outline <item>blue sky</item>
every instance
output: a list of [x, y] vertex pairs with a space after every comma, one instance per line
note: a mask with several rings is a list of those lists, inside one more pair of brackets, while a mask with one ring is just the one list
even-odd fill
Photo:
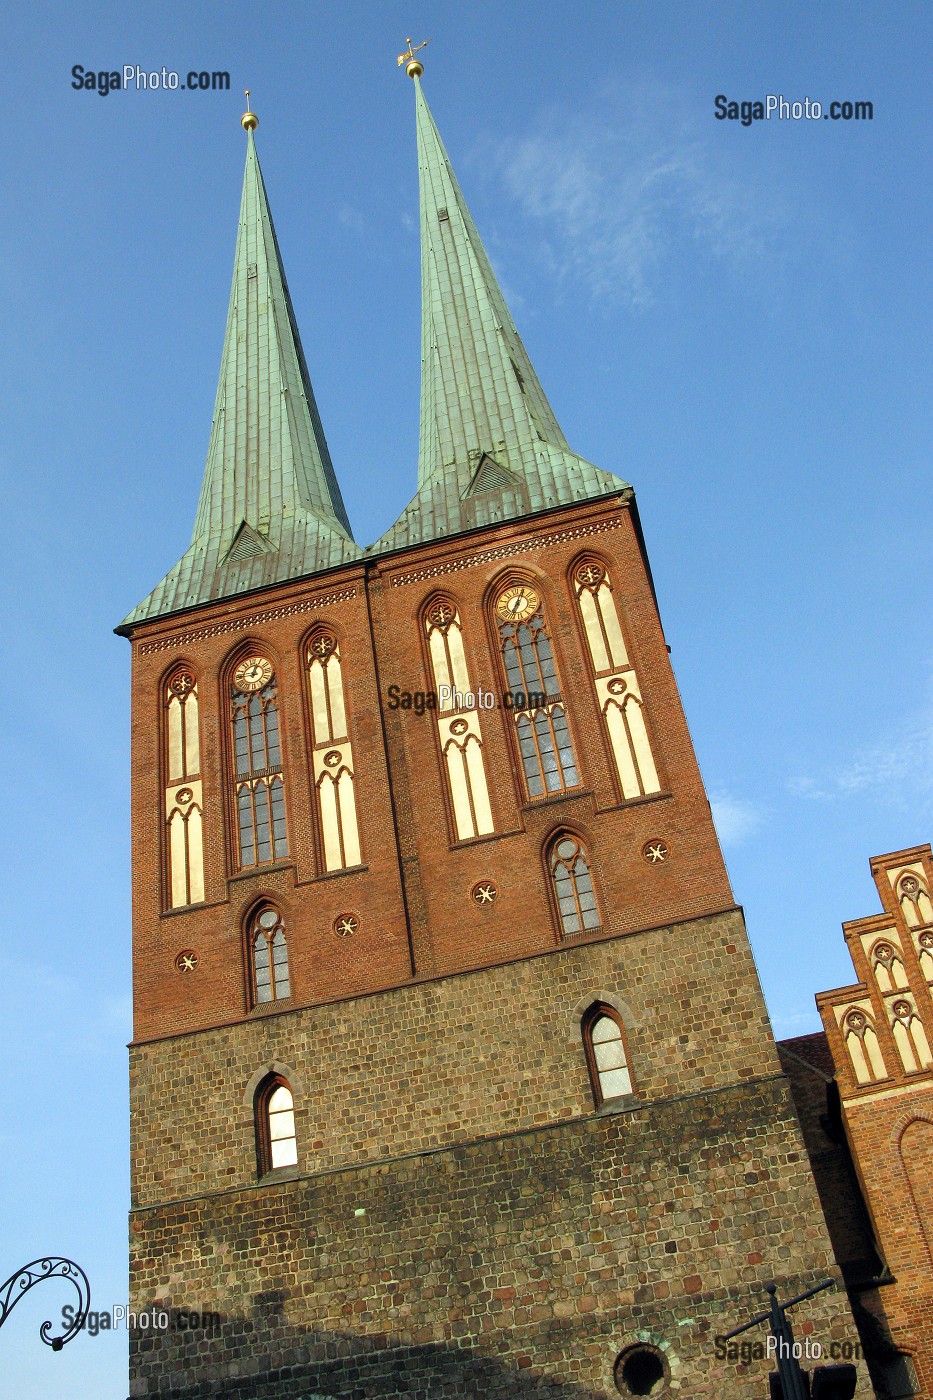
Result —
[[[527, 347], [573, 449], [634, 483], [678, 682], [778, 1035], [817, 1029], [813, 993], [852, 980], [838, 924], [878, 909], [867, 859], [933, 835], [933, 670], [927, 636], [931, 597], [927, 468], [930, 461], [930, 7], [924, 3], [589, 3], [425, 4], [122, 6], [39, 2], [3, 17], [5, 154], [0, 361], [7, 684], [3, 690], [9, 776], [2, 869], [7, 915], [0, 960], [4, 984], [0, 1278], [44, 1251], [75, 1256], [90, 1274], [98, 1307], [124, 1301], [127, 1203], [126, 1041], [130, 1038], [128, 646], [110, 630], [179, 557], [189, 537], [207, 444], [226, 312], [244, 153], [241, 89], [252, 87], [263, 171], [322, 417], [357, 539], [369, 543], [394, 520], [414, 490], [417, 445], [420, 295], [412, 90], [393, 62], [406, 34], [430, 38], [424, 88]], [[35, 1333], [66, 1297], [47, 1284], [22, 1301], [0, 1336], [0, 1352], [11, 1395], [95, 1400], [126, 1395], [124, 1339], [82, 1338], [53, 1356]], [[90, 68], [229, 69], [231, 94], [74, 92], [73, 64]], [[732, 99], [871, 100], [874, 121], [718, 122], [712, 101], [721, 93]]]

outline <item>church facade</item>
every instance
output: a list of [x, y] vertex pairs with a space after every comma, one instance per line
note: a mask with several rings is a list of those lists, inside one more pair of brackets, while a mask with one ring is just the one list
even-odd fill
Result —
[[[242, 1400], [544, 1396], [588, 1400], [622, 1394], [741, 1400], [766, 1393], [772, 1361], [724, 1359], [715, 1339], [762, 1308], [768, 1279], [788, 1298], [832, 1277], [842, 1282], [744, 929], [726, 874], [668, 656], [631, 486], [571, 451], [514, 326], [428, 107], [413, 60], [420, 182], [423, 294], [421, 438], [416, 496], [390, 531], [367, 549], [354, 542], [312, 392], [247, 113], [247, 155], [229, 314], [207, 465], [190, 549], [118, 629], [132, 641], [134, 1039], [131, 1048], [131, 1303], [215, 1315], [214, 1327], [133, 1335], [131, 1395]], [[815, 1295], [795, 1321], [827, 1347], [859, 1340], [842, 1288]], [[856, 1394], [873, 1394], [862, 1364]]]

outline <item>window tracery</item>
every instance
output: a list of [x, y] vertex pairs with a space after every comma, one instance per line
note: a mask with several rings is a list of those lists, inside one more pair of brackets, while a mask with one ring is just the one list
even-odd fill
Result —
[[901, 997], [891, 1005], [892, 1018], [891, 1022], [892, 1032], [904, 1069], [908, 1073], [927, 1068], [933, 1063], [933, 1059], [924, 1026], [911, 1000]]
[[336, 636], [329, 629], [321, 628], [314, 633], [307, 644], [306, 660], [312, 731], [312, 762], [323, 843], [324, 865], [328, 871], [351, 868], [362, 863], [357, 805], [356, 779], [346, 711], [341, 651]]
[[166, 773], [165, 804], [168, 890], [170, 906], [175, 908], [204, 901], [204, 881], [202, 809], [202, 787], [200, 773], [198, 686], [194, 671], [180, 666], [167, 680], [163, 696], [165, 731]]
[[443, 596], [431, 600], [423, 615], [436, 693], [438, 697], [437, 720], [438, 732], [458, 840], [465, 840], [492, 833], [494, 828], [486, 775], [481, 722], [475, 704], [469, 704], [465, 697], [472, 695], [459, 612], [452, 600]]
[[606, 727], [623, 797], [628, 800], [660, 791], [660, 783], [652, 752], [638, 679], [628, 657], [609, 574], [603, 562], [586, 556], [573, 569], [573, 588], [580, 614], [593, 668], [597, 699]]
[[291, 992], [285, 928], [281, 913], [274, 906], [263, 906], [250, 920], [250, 948], [252, 963], [253, 998], [256, 1005], [289, 998]]
[[899, 901], [908, 925], [916, 927], [933, 923], [933, 903], [924, 881], [913, 872], [908, 871], [897, 880], [897, 892]]
[[887, 940], [881, 940], [873, 946], [871, 956], [873, 973], [879, 988], [883, 993], [907, 987], [908, 982], [900, 950]]
[[231, 688], [231, 715], [234, 763], [234, 785], [240, 864], [243, 868], [284, 859], [288, 856], [283, 771], [279, 729], [277, 685], [271, 662], [262, 657], [251, 656], [236, 668]]
[[561, 833], [553, 840], [549, 849], [548, 864], [559, 921], [559, 941], [566, 941], [599, 930], [601, 923], [587, 853], [581, 841], [569, 833]]
[[547, 628], [543, 605], [535, 590], [528, 585], [513, 585], [500, 593], [496, 605], [497, 623], [502, 658], [508, 691], [508, 704], [513, 713], [520, 756], [528, 793], [533, 798], [554, 794], [579, 785], [580, 781], [564, 703], [560, 693], [553, 650]]
[[842, 1021], [845, 1043], [859, 1086], [888, 1077], [876, 1031], [871, 1019], [863, 1009], [856, 1007], [846, 1012]]

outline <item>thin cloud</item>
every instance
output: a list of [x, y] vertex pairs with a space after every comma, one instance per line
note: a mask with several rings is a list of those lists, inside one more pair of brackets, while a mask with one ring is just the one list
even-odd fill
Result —
[[786, 220], [773, 199], [735, 174], [701, 128], [700, 120], [679, 95], [659, 85], [641, 84], [620, 95], [601, 93], [591, 109], [574, 115], [554, 110], [540, 119], [538, 131], [500, 143], [484, 159], [496, 169], [508, 192], [541, 228], [542, 244], [538, 250], [559, 277], [580, 280], [595, 298], [624, 299], [635, 305], [650, 303], [668, 262], [678, 257], [684, 242], [693, 242], [710, 256], [745, 259], [775, 252], [774, 230]]
[[789, 789], [794, 796], [821, 802], [835, 802], [876, 792], [888, 798], [900, 792], [908, 795], [912, 804], [928, 807], [933, 799], [933, 706], [907, 720], [891, 734], [867, 745], [847, 763], [818, 775], [798, 775], [789, 782]]
[[764, 824], [764, 812], [760, 807], [744, 799], [739, 798], [722, 791], [710, 793], [709, 798], [715, 826], [721, 843], [725, 846], [736, 846], [751, 838]]

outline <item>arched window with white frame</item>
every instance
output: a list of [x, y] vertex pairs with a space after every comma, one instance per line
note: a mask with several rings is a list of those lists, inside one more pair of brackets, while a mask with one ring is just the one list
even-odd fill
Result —
[[601, 1002], [593, 1005], [583, 1018], [581, 1029], [595, 1104], [598, 1108], [608, 1101], [633, 1094], [633, 1082], [623, 1023], [619, 1013], [612, 1007]]
[[297, 1166], [298, 1160], [294, 1100], [291, 1086], [281, 1074], [270, 1074], [260, 1085], [255, 1094], [254, 1108], [259, 1174], [264, 1176], [273, 1171]]

